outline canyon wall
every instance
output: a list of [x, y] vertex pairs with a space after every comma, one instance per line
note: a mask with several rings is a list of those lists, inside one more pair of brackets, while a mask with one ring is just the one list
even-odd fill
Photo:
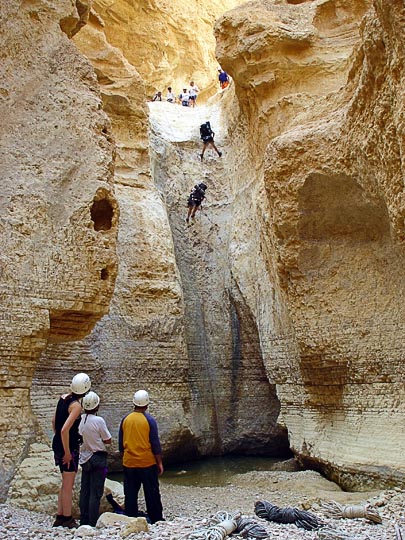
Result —
[[[121, 417], [130, 410], [133, 391], [143, 385], [152, 393], [151, 412], [158, 417], [166, 461], [229, 452], [285, 454], [289, 446], [303, 464], [318, 468], [347, 488], [403, 482], [403, 424], [404, 262], [404, 6], [397, 0], [388, 5], [381, 0], [254, 1], [223, 14], [216, 25], [217, 60], [233, 77], [233, 85], [193, 111], [165, 103], [145, 103], [151, 91], [174, 81], [173, 86], [192, 77], [211, 94], [217, 73], [210, 36], [199, 42], [179, 9], [152, 4], [95, 0], [92, 8], [85, 2], [59, 2], [58, 8], [44, 1], [1, 10], [16, 24], [3, 42], [9, 53], [1, 95], [8, 104], [4, 129], [6, 176], [2, 226], [5, 232], [2, 270], [5, 374], [1, 390], [5, 396], [2, 436], [13, 435], [17, 451], [5, 444], [4, 486], [32, 440], [49, 442], [51, 417], [58, 397], [75, 371], [87, 371], [102, 399], [101, 410], [114, 436]], [[194, 225], [185, 225], [186, 198], [195, 182], [207, 183], [207, 200]], [[199, 123], [211, 120], [222, 159], [209, 150], [200, 161]], [[205, 4], [210, 15], [201, 28], [234, 4]], [[15, 478], [13, 497], [20, 500], [25, 483]], [[107, 312], [116, 274], [116, 286], [109, 311], [88, 335], [98, 318]], [[113, 149], [109, 121], [115, 142], [115, 169], [113, 178]], [[33, 42], [20, 40], [28, 28]], [[193, 55], [185, 35], [193, 36]], [[114, 251], [117, 232], [118, 275]]]
[[[41, 437], [39, 428], [30, 406], [30, 391], [34, 372], [48, 343], [82, 339], [107, 310], [114, 286], [117, 263], [115, 248], [118, 218], [118, 206], [112, 188], [114, 149], [111, 139], [109, 119], [103, 111], [96, 78], [90, 64], [70, 41], [62, 29], [72, 32], [81, 24], [81, 16], [71, 1], [44, 2], [6, 2], [1, 5], [1, 129], [1, 248], [0, 262], [1, 284], [1, 372], [0, 399], [2, 404], [0, 419], [1, 461], [0, 470], [0, 500], [4, 498], [16, 465], [27, 453], [30, 442]], [[62, 380], [66, 388], [74, 371], [71, 365], [61, 362], [59, 370], [49, 374], [49, 380]]]
[[[295, 5], [279, 2], [253, 3], [225, 15], [217, 25], [218, 57], [222, 65], [233, 75], [239, 102], [248, 121], [246, 138], [259, 143], [250, 145], [258, 171], [249, 176], [263, 200], [253, 199], [257, 209], [261, 208], [259, 233], [252, 236], [253, 224], [244, 233], [238, 225], [237, 236], [252, 239], [243, 256], [238, 247], [231, 259], [241, 292], [255, 315], [268, 373], [276, 383], [281, 406], [281, 418], [287, 425], [292, 450], [303, 463], [320, 469], [348, 489], [368, 484], [403, 483], [405, 470], [401, 456], [404, 450], [402, 388], [405, 333], [404, 226], [404, 52], [404, 7], [402, 3], [321, 1]], [[252, 262], [246, 252], [261, 254], [274, 286], [258, 284], [251, 275]], [[276, 312], [269, 301], [274, 295], [281, 307]], [[235, 177], [241, 186], [247, 179]], [[239, 215], [238, 223], [250, 223]]]
[[218, 63], [215, 57], [215, 38], [212, 30], [216, 19], [226, 11], [243, 3], [243, 0], [195, 0], [191, 2], [167, 2], [163, 0], [143, 0], [136, 2], [129, 0], [94, 0], [90, 20], [94, 27], [105, 33], [107, 40], [111, 45], [120, 49], [125, 57], [138, 71], [145, 83], [147, 95], [150, 99], [158, 89], [165, 96], [169, 85], [177, 95], [194, 80], [204, 98], [213, 94], [217, 85]]

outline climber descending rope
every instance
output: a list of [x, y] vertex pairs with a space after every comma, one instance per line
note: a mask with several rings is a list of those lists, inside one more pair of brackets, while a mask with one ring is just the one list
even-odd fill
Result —
[[257, 501], [255, 504], [255, 512], [258, 517], [271, 521], [284, 524], [294, 524], [298, 527], [308, 530], [319, 529], [324, 524], [315, 515], [309, 512], [290, 507], [280, 508], [267, 501]]
[[205, 198], [205, 192], [207, 188], [207, 185], [203, 183], [200, 183], [195, 185], [189, 196], [187, 201], [188, 213], [186, 218], [186, 222], [189, 223], [190, 217], [193, 221], [197, 210], [202, 208], [201, 206], [203, 201]]

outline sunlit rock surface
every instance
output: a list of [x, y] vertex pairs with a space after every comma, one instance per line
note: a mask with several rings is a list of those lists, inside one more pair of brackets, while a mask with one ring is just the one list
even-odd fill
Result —
[[104, 31], [110, 44], [120, 49], [125, 57], [138, 71], [145, 82], [147, 95], [150, 99], [158, 89], [166, 96], [168, 85], [178, 94], [193, 80], [200, 87], [202, 97], [212, 94], [216, 89], [218, 63], [215, 57], [215, 38], [212, 30], [216, 19], [226, 11], [243, 3], [243, 0], [195, 0], [191, 2], [182, 2], [162, 0], [143, 0], [135, 2], [131, 0], [94, 0], [92, 14], [89, 19], [96, 27]]
[[[81, 17], [71, 1], [44, 2], [3, 2], [0, 7], [1, 27], [0, 43], [2, 52], [0, 93], [1, 97], [1, 246], [0, 263], [1, 285], [1, 307], [0, 452], [0, 500], [5, 496], [15, 465], [27, 451], [30, 441], [39, 437], [37, 424], [30, 407], [30, 390], [33, 374], [47, 343], [82, 339], [107, 311], [115, 280], [116, 270], [115, 242], [118, 218], [118, 206], [112, 190], [113, 154], [108, 116], [101, 110], [101, 100], [95, 75], [91, 66], [63, 32], [61, 21], [70, 18], [72, 29]], [[72, 374], [72, 366], [61, 363], [56, 371], [48, 375], [52, 381], [61, 379], [67, 383]]]
[[[405, 450], [403, 393], [405, 327], [404, 232], [404, 115], [404, 57], [403, 36], [404, 6], [399, 2], [314, 2], [296, 5], [279, 2], [252, 3], [223, 16], [217, 27], [219, 61], [233, 75], [238, 98], [248, 119], [246, 130], [250, 152], [257, 167], [244, 178], [235, 175], [236, 183], [252, 192], [253, 208], [259, 215], [247, 229], [252, 213], [241, 208], [236, 236], [250, 240], [248, 249], [237, 246], [231, 259], [240, 290], [253, 310], [258, 326], [268, 374], [276, 382], [281, 405], [281, 415], [287, 426], [293, 451], [306, 463], [321, 469], [348, 488], [374, 482], [403, 482], [405, 470], [402, 456]], [[270, 279], [257, 282], [250, 269], [263, 263], [268, 269]]]
[[[171, 84], [175, 87], [192, 78], [212, 93], [217, 65], [211, 47], [207, 63], [194, 48], [191, 55], [182, 34], [194, 36], [195, 29], [171, 20], [181, 9], [121, 2], [95, 1], [92, 8], [81, 1], [79, 11], [61, 0], [59, 9], [26, 8], [12, 14], [16, 22], [4, 50], [16, 49], [6, 68], [2, 95], [17, 94], [25, 122], [31, 106], [39, 123], [16, 124], [7, 119], [8, 141], [18, 128], [19, 142], [6, 143], [6, 164], [12, 172], [5, 189], [25, 196], [19, 207], [13, 198], [12, 216], [24, 215], [24, 221], [3, 220], [3, 227], [19, 229], [6, 237], [4, 349], [15, 375], [4, 396], [7, 420], [23, 402], [18, 421], [2, 425], [17, 442], [14, 457], [5, 445], [10, 472], [34, 429], [23, 427], [29, 414], [28, 391], [36, 367], [30, 402], [43, 435], [50, 437], [50, 421], [59, 393], [65, 390], [73, 372], [87, 370], [102, 398], [101, 411], [115, 437], [120, 417], [130, 410], [133, 390], [146, 386], [152, 395], [151, 412], [158, 417], [166, 460], [212, 453], [256, 451], [276, 454], [285, 451], [287, 430], [292, 449], [301, 461], [320, 469], [346, 487], [403, 482], [405, 439], [403, 434], [404, 322], [404, 5], [400, 2], [332, 0], [251, 2], [222, 15], [216, 27], [218, 62], [234, 77], [232, 86], [195, 111], [166, 103], [145, 103], [152, 90]], [[51, 170], [46, 191], [55, 221], [49, 226], [47, 213], [36, 214], [30, 196], [42, 196], [42, 171], [52, 163], [54, 116], [64, 119], [63, 143], [56, 147], [63, 167], [65, 155], [73, 169]], [[83, 338], [106, 309], [115, 274], [112, 237], [117, 230], [117, 204], [109, 190], [112, 170], [108, 123], [100, 110], [99, 88], [116, 143], [115, 192], [121, 208], [118, 249], [120, 267], [110, 313], [99, 322], [89, 337]], [[42, 110], [31, 95], [36, 83], [26, 59], [41, 73], [53, 43], [64, 44], [56, 64], [43, 79]], [[187, 195], [196, 182], [208, 184], [207, 200], [192, 226], [184, 224]], [[210, 119], [222, 157], [209, 150], [201, 164], [198, 125]], [[32, 249], [26, 228], [41, 223], [40, 252]], [[37, 31], [18, 57], [21, 27]], [[47, 286], [57, 284], [58, 295], [36, 294], [44, 274]], [[89, 59], [93, 67], [82, 59], [62, 30]], [[15, 294], [16, 275], [27, 288]], [[175, 38], [180, 45], [164, 60]], [[38, 259], [42, 274], [34, 284]], [[6, 119], [20, 110], [7, 108]], [[43, 39], [44, 26], [54, 29]], [[81, 89], [92, 89], [85, 100]], [[31, 74], [22, 82], [21, 73]]]

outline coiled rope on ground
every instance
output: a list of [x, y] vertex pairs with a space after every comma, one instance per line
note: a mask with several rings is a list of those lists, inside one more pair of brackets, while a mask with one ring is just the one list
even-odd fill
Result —
[[304, 510], [300, 510], [292, 507], [280, 508], [267, 501], [257, 501], [255, 504], [255, 512], [258, 517], [271, 521], [283, 524], [294, 524], [298, 527], [307, 530], [317, 529], [323, 525], [322, 521], [318, 519], [318, 517], [311, 513]]
[[243, 537], [252, 539], [261, 540], [268, 538], [269, 536], [266, 530], [252, 518], [242, 517], [240, 512], [231, 513], [224, 511], [219, 511], [210, 518], [208, 527], [202, 528], [194, 531], [185, 537], [189, 540], [222, 540], [234, 532], [241, 534]]
[[321, 503], [321, 506], [326, 516], [336, 519], [340, 519], [347, 518], [345, 519], [364, 518], [374, 523], [378, 524], [382, 524], [382, 518], [376, 509], [369, 505], [350, 505], [344, 506], [334, 501]]

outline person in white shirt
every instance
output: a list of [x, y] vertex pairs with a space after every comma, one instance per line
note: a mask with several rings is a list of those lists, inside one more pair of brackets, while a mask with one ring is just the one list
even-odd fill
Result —
[[199, 89], [197, 85], [192, 81], [190, 82], [189, 95], [190, 105], [191, 107], [195, 107], [196, 106], [196, 102], [197, 96], [200, 90]]
[[179, 99], [181, 103], [181, 105], [187, 107], [189, 106], [189, 102], [190, 96], [187, 90], [188, 89], [183, 89], [183, 92], [179, 94]]
[[105, 444], [111, 444], [111, 435], [103, 418], [96, 415], [99, 408], [100, 398], [95, 392], [89, 392], [83, 399], [82, 405], [84, 410], [79, 427], [79, 434], [84, 439], [80, 449], [79, 463], [82, 468], [82, 474], [79, 504], [80, 510], [80, 525], [86, 525], [95, 526], [99, 516], [99, 510], [100, 500], [104, 491], [104, 485], [107, 473], [107, 453]]
[[171, 103], [176, 103], [176, 97], [174, 93], [173, 94], [172, 89], [173, 88], [169, 87], [166, 89], [168, 90], [166, 98], [167, 101]]

